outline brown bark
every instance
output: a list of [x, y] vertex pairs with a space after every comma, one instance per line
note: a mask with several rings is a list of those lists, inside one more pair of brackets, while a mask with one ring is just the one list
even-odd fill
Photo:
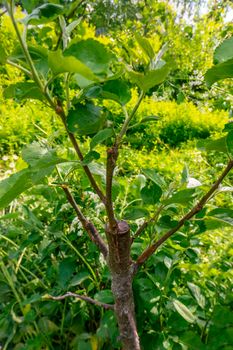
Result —
[[73, 297], [78, 299], [83, 300], [94, 305], [96, 305], [104, 308], [105, 309], [114, 309], [114, 305], [103, 303], [84, 295], [80, 295], [75, 293], [69, 292], [68, 292], [63, 295], [56, 296], [52, 296], [48, 294], [44, 295], [43, 298], [44, 299], [58, 300], [62, 300], [69, 297]]
[[112, 186], [114, 170], [115, 168], [118, 155], [118, 149], [116, 145], [107, 150], [107, 155], [106, 176], [106, 210], [108, 218], [109, 226], [110, 229], [113, 230], [117, 228], [117, 222], [115, 218], [113, 205], [112, 196]]
[[131, 242], [129, 225], [124, 221], [117, 221], [117, 227], [114, 231], [110, 229], [109, 225], [105, 228], [109, 246], [108, 264], [112, 275], [112, 290], [115, 300], [115, 311], [118, 322], [120, 334], [120, 338], [123, 345], [123, 350], [140, 350], [139, 338], [138, 336], [135, 318], [134, 305], [134, 300], [132, 288], [132, 281], [133, 275], [132, 264], [130, 256], [130, 250]]

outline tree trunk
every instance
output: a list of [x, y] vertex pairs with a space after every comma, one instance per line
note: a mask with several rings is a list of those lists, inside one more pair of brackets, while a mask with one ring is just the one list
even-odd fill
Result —
[[109, 247], [109, 251], [108, 262], [112, 277], [112, 290], [115, 300], [115, 311], [118, 322], [120, 333], [120, 338], [123, 345], [123, 350], [140, 350], [139, 338], [138, 336], [135, 318], [134, 305], [134, 300], [132, 288], [132, 281], [133, 277], [132, 264], [130, 256], [130, 252], [131, 242], [129, 225], [124, 221], [117, 221], [117, 227], [111, 228], [107, 225], [106, 231]]

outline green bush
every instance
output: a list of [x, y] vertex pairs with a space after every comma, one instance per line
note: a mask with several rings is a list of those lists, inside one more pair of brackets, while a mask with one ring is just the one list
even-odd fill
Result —
[[151, 116], [158, 117], [158, 121], [154, 120], [141, 124], [137, 124], [129, 130], [129, 136], [130, 144], [134, 147], [139, 149], [141, 145], [151, 150], [157, 143], [162, 143], [172, 147], [178, 146], [183, 142], [194, 139], [204, 139], [210, 136], [210, 134], [217, 131], [221, 131], [224, 125], [227, 121], [227, 113], [223, 111], [219, 111], [199, 110], [192, 102], [185, 102], [181, 104], [178, 104], [174, 101], [158, 101], [146, 99], [142, 105], [138, 114], [138, 121], [143, 120], [143, 118]]
[[40, 103], [30, 101], [30, 106], [26, 103], [20, 107], [17, 103], [16, 105], [11, 99], [8, 103], [0, 106], [0, 121], [1, 119], [0, 128], [1, 148], [1, 156], [11, 153], [18, 153], [21, 148], [26, 144], [30, 143], [38, 137], [44, 137], [50, 134], [58, 128], [58, 124], [53, 114], [49, 110], [42, 107]]

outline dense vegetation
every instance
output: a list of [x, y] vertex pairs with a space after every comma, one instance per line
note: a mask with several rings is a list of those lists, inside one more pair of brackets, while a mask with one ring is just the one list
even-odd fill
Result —
[[[131, 256], [134, 260], [168, 230], [176, 226], [180, 218], [188, 212], [219, 176], [233, 155], [232, 136], [232, 79], [218, 81], [213, 70], [220, 64], [215, 48], [225, 39], [232, 40], [233, 24], [225, 20], [230, 11], [231, 2], [210, 1], [207, 14], [199, 14], [200, 1], [151, 1], [116, 2], [114, 6], [110, 1], [58, 1], [66, 10], [50, 22], [35, 18], [27, 31], [30, 52], [42, 77], [47, 63], [43, 59], [45, 50], [56, 51], [67, 38], [61, 35], [65, 22], [77, 21], [70, 28], [70, 37], [76, 42], [92, 39], [91, 43], [102, 43], [112, 55], [122, 58], [116, 65], [116, 78], [128, 83], [112, 90], [104, 84], [85, 89], [85, 79], [71, 79], [69, 72], [52, 78], [49, 82], [50, 92], [69, 109], [69, 104], [79, 105], [80, 91], [85, 92], [85, 107], [97, 102], [107, 116], [103, 129], [118, 131], [124, 121], [122, 105], [131, 113], [140, 95], [135, 76], [128, 77], [121, 67], [121, 62], [138, 74], [146, 72], [151, 64], [158, 69], [167, 61], [169, 73], [161, 83], [149, 87], [128, 129], [117, 163], [113, 185], [113, 197], [116, 214], [119, 220], [129, 221], [133, 237], [145, 219], [149, 222], [143, 234], [134, 237]], [[15, 188], [18, 196], [11, 201], [12, 190], [9, 186], [7, 194], [1, 186], [3, 208], [0, 223], [0, 348], [5, 349], [24, 350], [50, 349], [107, 350], [121, 348], [117, 322], [112, 309], [103, 309], [79, 299], [52, 300], [51, 296], [63, 295], [69, 291], [92, 298], [102, 303], [114, 304], [111, 288], [111, 276], [106, 263], [93, 242], [88, 238], [64, 194], [62, 186], [67, 184], [86, 217], [91, 218], [102, 236], [107, 218], [103, 204], [98, 199], [77, 159], [61, 121], [31, 86], [31, 80], [16, 68], [16, 62], [22, 62], [22, 55], [12, 23], [3, 6], [0, 21], [0, 94], [1, 178], [31, 167], [48, 152], [56, 152], [56, 157], [63, 160], [25, 192]], [[137, 326], [143, 350], [231, 350], [233, 342], [232, 258], [233, 254], [232, 237], [233, 215], [232, 186], [233, 175], [231, 171], [205, 207], [192, 220], [188, 221], [148, 259], [135, 276], [133, 283]], [[84, 162], [91, 170], [100, 188], [104, 188], [106, 148], [111, 146], [113, 134], [100, 140], [96, 139], [100, 126], [88, 125], [95, 130], [90, 135], [85, 123], [81, 122], [78, 127], [84, 131], [77, 136], [85, 155]], [[16, 18], [21, 19], [35, 7], [48, 1], [25, 1], [16, 8]], [[231, 64], [229, 72], [221, 73], [220, 78], [231, 78], [233, 51], [230, 45], [224, 52], [223, 62]], [[19, 184], [23, 187], [28, 177], [27, 172]], [[155, 62], [150, 57], [152, 49], [156, 53]], [[70, 84], [69, 98], [67, 91], [68, 80]], [[164, 195], [157, 195], [161, 188]]]

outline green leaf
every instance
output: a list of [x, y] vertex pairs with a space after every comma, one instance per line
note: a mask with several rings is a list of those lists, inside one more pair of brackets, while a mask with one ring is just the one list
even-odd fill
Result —
[[92, 151], [97, 145], [102, 143], [108, 139], [113, 136], [113, 129], [109, 128], [105, 128], [107, 129], [100, 130], [92, 139], [90, 143], [90, 147]]
[[233, 160], [233, 130], [231, 130], [228, 134], [226, 138], [226, 144], [228, 153]]
[[125, 219], [131, 220], [135, 220], [143, 217], [148, 216], [149, 212], [145, 208], [139, 207], [131, 207], [133, 208], [129, 208], [126, 212], [124, 216]]
[[187, 284], [191, 294], [196, 300], [199, 306], [203, 309], [204, 309], [205, 305], [205, 299], [203, 295], [201, 293], [200, 287], [192, 283], [188, 282]]
[[174, 299], [173, 304], [176, 310], [186, 321], [190, 323], [194, 323], [196, 321], [196, 317], [193, 314], [184, 304], [177, 300], [175, 300]]
[[[37, 61], [43, 59], [47, 59], [48, 55], [48, 51], [45, 47], [36, 45], [33, 45], [29, 43], [28, 46], [28, 50], [30, 54], [33, 61]], [[22, 48], [19, 44], [16, 44], [15, 48], [14, 46], [14, 50], [9, 58], [13, 61], [18, 60], [24, 60], [25, 62], [25, 56], [24, 52]]]
[[36, 25], [48, 23], [56, 19], [57, 17], [63, 13], [64, 9], [65, 8], [61, 5], [54, 4], [50, 3], [48, 3], [40, 6], [36, 8], [32, 11], [32, 13], [27, 16], [21, 21], [25, 23], [25, 24], [29, 24]]
[[215, 50], [214, 55], [214, 63], [221, 63], [233, 58], [233, 37], [230, 37], [222, 42]]
[[74, 286], [79, 285], [85, 281], [86, 280], [90, 278], [90, 274], [86, 271], [81, 271], [83, 272], [80, 272], [72, 278], [69, 284], [70, 286]]
[[[184, 331], [186, 332], [182, 332], [181, 336], [179, 337], [181, 342], [185, 344], [188, 347], [185, 347], [189, 350], [206, 350], [210, 347], [207, 345], [207, 346], [203, 344], [201, 340], [199, 335], [196, 332], [192, 331]], [[182, 348], [183, 350], [183, 347]]]
[[7, 55], [1, 43], [0, 46], [0, 64], [5, 64], [7, 59]]
[[168, 229], [173, 228], [177, 226], [178, 222], [174, 220], [168, 215], [164, 215], [162, 216], [161, 216], [157, 222], [157, 225], [163, 229]]
[[228, 132], [232, 130], [233, 130], [233, 122], [231, 121], [227, 123], [224, 125], [223, 133], [224, 132]]
[[38, 87], [34, 82], [20, 82], [11, 85], [4, 89], [3, 94], [4, 98], [8, 99], [9, 98], [14, 98], [19, 100], [30, 99], [34, 99], [43, 100], [44, 96], [40, 89]]
[[162, 83], [166, 78], [169, 72], [169, 68], [167, 64], [165, 64], [165, 65], [158, 69], [149, 71], [149, 72], [144, 75], [144, 74], [133, 71], [128, 71], [128, 73], [130, 80], [134, 83], [139, 86], [142, 91], [146, 92], [153, 87]]
[[[48, 51], [45, 47], [28, 44], [28, 50], [30, 54], [34, 64], [38, 72], [45, 76], [47, 76], [49, 68], [48, 63]], [[21, 65], [29, 69], [28, 65], [26, 64], [25, 63], [25, 55], [23, 51], [21, 46], [16, 44], [14, 50], [8, 59], [18, 64], [20, 60]]]
[[22, 3], [24, 10], [25, 8], [28, 13], [32, 12], [32, 11], [36, 6], [38, 4], [38, 0], [22, 0]]
[[131, 93], [129, 88], [127, 84], [121, 80], [117, 79], [119, 80], [109, 80], [102, 85], [93, 86], [89, 89], [88, 90], [85, 95], [89, 98], [97, 98], [108, 99], [113, 100], [117, 102], [121, 105], [125, 105], [131, 98]]
[[92, 99], [93, 98], [100, 98], [104, 97], [102, 95], [102, 86], [100, 85], [95, 85], [97, 86], [92, 86], [85, 92], [85, 96], [88, 98]]
[[153, 116], [149, 116], [141, 119], [140, 123], [142, 124], [147, 122], [154, 121], [158, 121], [160, 118], [158, 116], [152, 115]]
[[160, 187], [156, 184], [152, 182], [142, 188], [141, 192], [141, 196], [144, 203], [145, 204], [153, 205], [157, 203], [161, 197], [162, 193], [162, 191]]
[[67, 286], [76, 268], [76, 263], [74, 259], [70, 257], [68, 257], [61, 261], [60, 265], [59, 263], [58, 274], [58, 281], [61, 287], [64, 288]]
[[81, 23], [82, 19], [82, 17], [78, 18], [77, 20], [75, 20], [68, 25], [67, 26], [65, 29], [65, 34], [68, 36], [70, 36], [73, 30]]
[[218, 64], [214, 66], [208, 70], [207, 71], [205, 75], [205, 79], [207, 84], [209, 87], [216, 82], [227, 78], [233, 78], [233, 59], [231, 59], [229, 60]]
[[[4, 338], [8, 338], [10, 333], [12, 332], [12, 323], [10, 318], [8, 317], [2, 317], [2, 315], [1, 314], [0, 325], [0, 336], [1, 342]], [[3, 300], [1, 297], [1, 301]], [[2, 288], [1, 290], [2, 293]], [[2, 287], [2, 283], [1, 286]]]
[[54, 151], [49, 151], [41, 155], [40, 159], [34, 161], [30, 160], [31, 165], [27, 168], [20, 171], [10, 176], [9, 178], [5, 179], [0, 182], [0, 208], [4, 208], [13, 200], [19, 195], [33, 186], [38, 184], [42, 182], [44, 178], [50, 174], [53, 170], [56, 163], [57, 164], [66, 161], [58, 157], [57, 157]]
[[25, 161], [26, 162], [32, 167], [37, 167], [41, 169], [44, 168], [48, 167], [53, 166], [59, 163], [65, 162], [65, 160], [61, 158], [57, 157], [56, 152], [54, 149], [49, 149], [42, 147], [39, 143], [35, 142], [34, 142], [22, 149], [22, 156]]
[[101, 112], [103, 112], [101, 108], [89, 102], [84, 105], [82, 104], [76, 104], [75, 106], [75, 110], [70, 110], [67, 117], [67, 125], [70, 132], [78, 132], [78, 134], [83, 135], [89, 135], [97, 133], [102, 127], [103, 126], [105, 117], [104, 116]]
[[106, 75], [109, 71], [110, 64], [113, 59], [113, 56], [107, 49], [104, 45], [96, 40], [92, 39], [88, 39], [86, 40], [82, 40], [76, 43], [71, 43], [69, 47], [64, 51], [64, 56], [72, 56], [76, 58], [76, 59], [80, 61], [88, 67], [89, 67], [92, 72], [98, 75], [104, 74]]
[[46, 154], [48, 153], [48, 150], [40, 145], [38, 142], [33, 142], [33, 143], [23, 148], [22, 153], [22, 157], [24, 161], [33, 166], [34, 165]]
[[210, 217], [212, 217], [219, 221], [229, 225], [233, 226], [233, 211], [232, 209], [224, 208], [217, 208], [213, 210], [207, 213], [209, 214], [206, 214]]
[[20, 213], [19, 212], [15, 212], [13, 213], [9, 213], [1, 216], [0, 219], [1, 220], [2, 220], [17, 219], [20, 215]]
[[110, 304], [114, 302], [114, 300], [113, 295], [111, 290], [102, 290], [95, 294], [94, 299], [100, 302], [106, 303], [110, 303]]
[[205, 231], [206, 230], [210, 230], [212, 231], [218, 229], [222, 229], [227, 226], [229, 225], [229, 224], [214, 218], [207, 218], [203, 220], [204, 226], [204, 227], [202, 227], [203, 231], [205, 227]]
[[100, 158], [100, 154], [98, 152], [94, 151], [91, 151], [87, 153], [84, 158], [82, 162], [82, 165], [87, 165], [93, 161], [94, 160], [98, 160]]
[[[115, 345], [117, 339], [119, 335], [119, 331], [117, 325], [116, 318], [114, 312], [111, 310], [107, 310], [109, 311], [104, 312], [100, 322], [99, 328], [98, 328], [96, 333], [101, 343], [107, 342], [106, 341], [108, 338], [112, 342], [110, 343]], [[117, 345], [113, 347], [118, 347]]]
[[49, 334], [56, 333], [59, 329], [59, 328], [55, 323], [51, 321], [46, 317], [43, 317], [39, 319], [38, 324], [40, 331], [44, 334]]
[[160, 186], [161, 187], [165, 186], [166, 184], [163, 178], [158, 175], [155, 169], [144, 168], [143, 170], [142, 168], [142, 172], [145, 176], [156, 184]]
[[141, 35], [137, 34], [136, 33], [135, 37], [138, 43], [143, 51], [148, 57], [148, 58], [153, 59], [155, 55], [154, 51], [148, 39], [142, 37]]
[[48, 56], [48, 60], [49, 66], [53, 72], [54, 74], [58, 74], [66, 72], [74, 73], [78, 73], [81, 76], [91, 81], [97, 81], [98, 79], [93, 73], [86, 65], [76, 58], [72, 56], [65, 56], [63, 55], [61, 50], [56, 50], [58, 51], [53, 51], [49, 52]]
[[198, 141], [197, 144], [197, 148], [201, 150], [207, 151], [216, 151], [220, 152], [227, 153], [226, 136], [225, 136], [215, 140], [210, 140]]
[[132, 125], [128, 127], [128, 131], [130, 129], [136, 128], [142, 124], [148, 123], [149, 122], [158, 121], [160, 118], [157, 116], [152, 116], [154, 115], [143, 118], [138, 122], [137, 123]]
[[172, 197], [164, 201], [165, 204], [177, 203], [180, 204], [186, 204], [190, 201], [193, 200], [195, 192], [195, 188], [188, 188], [190, 189], [186, 189], [179, 191], [172, 195]]
[[80, 74], [74, 74], [73, 79], [76, 84], [82, 89], [84, 89], [96, 82], [97, 78], [95, 76], [95, 79], [88, 79], [83, 76]]
[[216, 305], [213, 312], [212, 321], [215, 326], [216, 327], [221, 328], [225, 328], [227, 324], [228, 325], [232, 325], [233, 323], [233, 314], [231, 308], [226, 306], [220, 305]]
[[131, 93], [129, 88], [127, 84], [123, 81], [118, 79], [119, 80], [110, 80], [105, 83], [102, 87], [102, 92], [103, 98], [107, 99], [111, 99], [117, 102], [122, 105], [125, 105], [131, 98]]
[[182, 185], [183, 183], [187, 183], [189, 178], [189, 170], [187, 164], [185, 164], [183, 170], [182, 169], [181, 180]]
[[39, 183], [48, 175], [52, 172], [53, 168], [54, 167], [50, 167], [38, 172], [34, 168], [34, 172], [30, 169], [24, 169], [19, 172], [12, 175], [8, 178], [1, 181], [0, 184], [0, 209], [5, 207], [20, 194], [33, 186]]

